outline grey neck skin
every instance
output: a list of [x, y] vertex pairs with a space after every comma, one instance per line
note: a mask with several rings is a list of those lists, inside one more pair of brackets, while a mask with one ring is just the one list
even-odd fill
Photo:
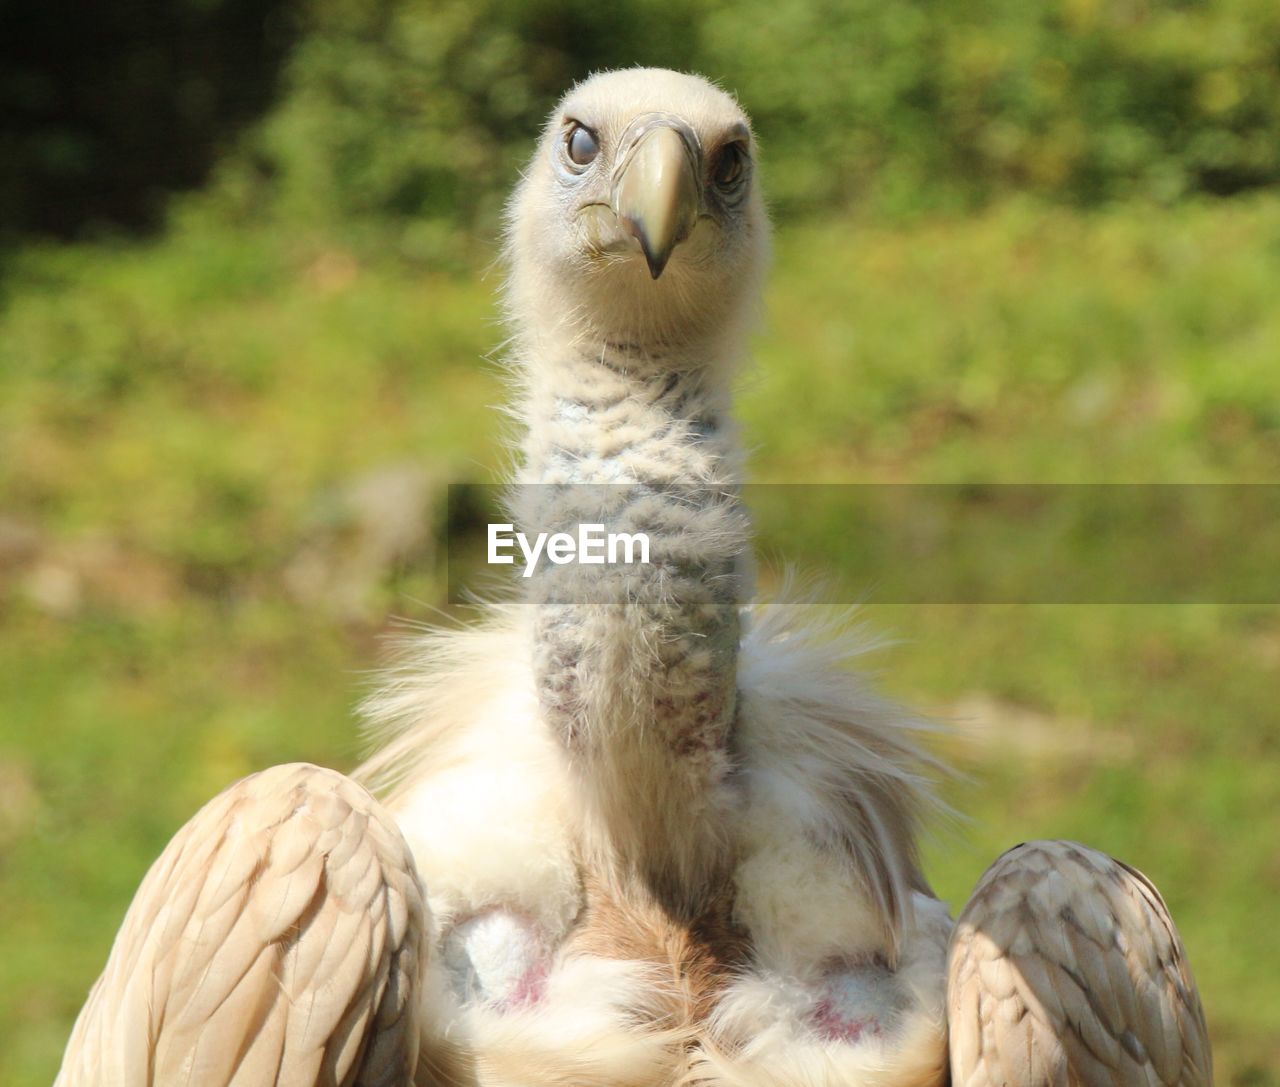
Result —
[[580, 523], [603, 524], [605, 532], [646, 533], [650, 564], [552, 565], [544, 560], [531, 580], [530, 599], [536, 605], [533, 665], [542, 714], [567, 755], [582, 787], [588, 851], [625, 880], [637, 878], [676, 915], [695, 916], [717, 892], [729, 863], [740, 606], [748, 593], [748, 523], [738, 497], [739, 456], [727, 413], [724, 366], [691, 363], [692, 351], [656, 357], [631, 345], [606, 343], [602, 349], [563, 347], [531, 364], [525, 404], [529, 428], [513, 515], [524, 532], [576, 532]]

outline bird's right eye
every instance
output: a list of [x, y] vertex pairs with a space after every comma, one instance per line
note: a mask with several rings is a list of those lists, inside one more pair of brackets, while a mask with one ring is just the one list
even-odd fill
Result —
[[575, 124], [567, 138], [567, 151], [569, 159], [576, 165], [581, 166], [589, 165], [596, 157], [599, 151], [598, 141], [593, 133], [582, 124]]

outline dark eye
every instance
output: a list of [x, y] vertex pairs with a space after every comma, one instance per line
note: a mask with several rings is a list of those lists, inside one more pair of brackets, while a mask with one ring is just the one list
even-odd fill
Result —
[[715, 184], [722, 188], [731, 188], [740, 180], [744, 172], [747, 158], [745, 150], [741, 143], [729, 143], [721, 149], [714, 162], [712, 172], [712, 178]]
[[582, 125], [578, 124], [573, 127], [567, 138], [567, 152], [570, 159], [576, 165], [585, 166], [591, 163], [598, 154], [599, 148], [596, 138], [592, 132]]

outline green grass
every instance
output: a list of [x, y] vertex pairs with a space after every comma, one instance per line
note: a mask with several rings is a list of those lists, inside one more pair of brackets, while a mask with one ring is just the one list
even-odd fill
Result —
[[[342, 495], [385, 465], [421, 464], [432, 496], [449, 481], [498, 479], [505, 463], [499, 367], [485, 360], [502, 340], [492, 300], [498, 276], [443, 277], [330, 239], [218, 232], [187, 223], [158, 245], [25, 250], [0, 282], [0, 877], [0, 1082], [21, 1087], [50, 1081], [67, 1031], [141, 874], [179, 824], [221, 785], [254, 768], [294, 758], [350, 767], [359, 755], [350, 709], [367, 684], [389, 613], [427, 621], [444, 594], [443, 558], [424, 543], [399, 554], [368, 549], [371, 527]], [[1127, 207], [1085, 214], [1013, 204], [976, 219], [887, 228], [846, 220], [783, 230], [756, 365], [744, 378], [741, 406], [755, 479], [786, 482], [1121, 481], [1280, 481], [1280, 198], [1161, 209]], [[1280, 1085], [1280, 990], [1272, 937], [1280, 923], [1280, 616], [1273, 607], [891, 605], [872, 598], [865, 616], [903, 640], [874, 661], [891, 691], [959, 723], [942, 746], [971, 776], [946, 788], [970, 822], [936, 832], [927, 856], [938, 889], [956, 905], [997, 851], [1029, 836], [1073, 836], [1117, 853], [1152, 875], [1174, 908], [1205, 994], [1222, 1084]], [[770, 533], [763, 548], [825, 575], [831, 528], [815, 516]]]

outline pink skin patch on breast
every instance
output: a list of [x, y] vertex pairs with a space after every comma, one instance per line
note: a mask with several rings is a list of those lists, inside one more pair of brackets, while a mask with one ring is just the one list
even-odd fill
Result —
[[463, 1004], [482, 1004], [499, 1011], [512, 1011], [535, 1005], [544, 998], [552, 956], [540, 926], [525, 915], [496, 907], [477, 914], [458, 923], [449, 930], [443, 941], [442, 956], [454, 993]]
[[894, 973], [880, 963], [871, 962], [860, 964], [841, 963], [833, 965], [815, 987], [815, 1002], [809, 1014], [810, 1025], [823, 1040], [854, 1044], [884, 1035], [886, 1028], [890, 1028], [905, 1002], [904, 995]]
[[882, 1029], [878, 1020], [869, 1018], [850, 1018], [835, 1006], [832, 1001], [824, 999], [811, 1012], [811, 1023], [824, 1040], [854, 1043], [862, 1040], [865, 1035], [882, 1035]]
[[501, 1010], [513, 1010], [539, 1004], [545, 998], [547, 979], [549, 971], [547, 962], [539, 962], [525, 971], [509, 995], [505, 999], [501, 1006]]

